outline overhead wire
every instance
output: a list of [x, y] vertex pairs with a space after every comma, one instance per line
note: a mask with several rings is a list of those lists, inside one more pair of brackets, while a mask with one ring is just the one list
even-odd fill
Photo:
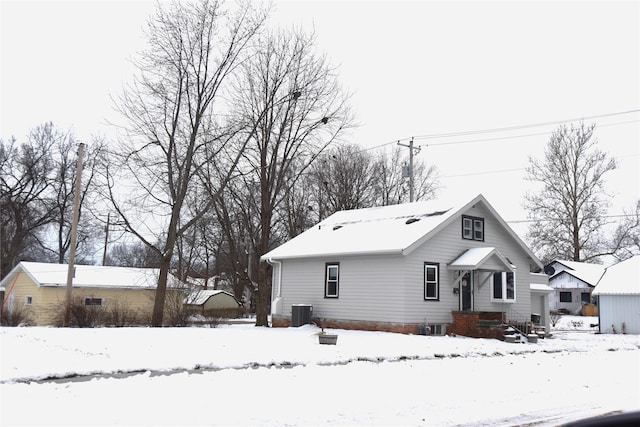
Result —
[[[475, 130], [421, 135], [397, 139], [381, 144], [375, 146], [362, 149], [361, 152], [373, 150], [404, 141], [408, 141], [412, 139], [417, 140], [448, 138], [471, 135], [477, 135], [487, 133], [492, 133], [509, 131], [569, 123], [578, 121], [617, 116], [640, 112], [640, 109], [633, 109], [624, 111], [588, 116], [579, 118], [553, 121], [486, 129]], [[416, 145], [416, 147], [461, 144], [492, 141], [546, 135], [550, 134], [554, 131], [541, 132], [517, 135], [504, 136], [489, 138], [475, 139], [460, 141], [444, 142]], [[628, 121], [597, 125], [599, 127], [603, 127], [633, 123], [640, 121], [640, 119]]]

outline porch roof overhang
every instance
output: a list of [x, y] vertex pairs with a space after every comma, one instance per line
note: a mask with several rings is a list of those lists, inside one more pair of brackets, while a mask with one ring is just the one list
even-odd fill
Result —
[[[482, 270], [483, 265], [492, 259], [498, 262], [496, 263], [505, 267], [506, 271], [513, 272], [515, 268], [495, 247], [480, 247], [468, 249], [461, 255], [448, 265], [448, 269], [453, 270], [461, 270], [465, 271], [476, 270]], [[495, 270], [494, 267], [488, 270]]]
[[549, 286], [544, 284], [530, 284], [530, 288], [531, 292], [542, 293], [553, 293], [555, 290]]

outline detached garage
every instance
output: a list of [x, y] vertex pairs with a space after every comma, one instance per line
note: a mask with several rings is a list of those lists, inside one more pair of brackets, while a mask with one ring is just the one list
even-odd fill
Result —
[[188, 306], [194, 309], [200, 314], [208, 316], [234, 318], [239, 316], [241, 312], [241, 305], [232, 293], [221, 290], [198, 290], [187, 296], [184, 302]]
[[640, 256], [636, 256], [607, 268], [604, 274], [598, 283], [593, 293], [598, 298], [599, 312], [599, 327], [600, 333], [615, 333], [640, 334]]

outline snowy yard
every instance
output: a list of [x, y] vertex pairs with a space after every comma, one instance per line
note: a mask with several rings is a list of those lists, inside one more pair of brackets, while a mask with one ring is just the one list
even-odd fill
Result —
[[372, 332], [334, 330], [339, 336], [337, 345], [319, 345], [316, 326], [280, 329], [257, 328], [247, 324], [222, 325], [217, 328], [104, 328], [100, 329], [0, 328], [1, 363], [0, 378], [0, 425], [254, 425], [267, 426], [298, 425], [520, 425], [526, 422], [549, 426], [608, 412], [640, 410], [640, 336], [594, 334], [595, 318], [563, 316], [552, 337], [534, 343], [510, 344], [495, 340], [458, 337], [431, 337]]

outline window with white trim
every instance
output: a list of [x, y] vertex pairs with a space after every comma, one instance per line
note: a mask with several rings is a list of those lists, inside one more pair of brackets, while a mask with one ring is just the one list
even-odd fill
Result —
[[85, 297], [84, 300], [84, 305], [87, 306], [94, 306], [98, 307], [100, 306], [104, 306], [104, 298], [98, 297]]
[[32, 305], [33, 299], [31, 298], [33, 297], [28, 295], [26, 296], [25, 297], [25, 305]]
[[484, 241], [484, 219], [482, 218], [467, 216], [462, 216], [462, 235], [463, 239], [480, 241]]
[[424, 300], [439, 300], [439, 264], [435, 263], [430, 263], [424, 262]]
[[514, 302], [516, 298], [515, 279], [515, 272], [495, 272], [492, 277], [492, 300], [506, 302]]
[[339, 284], [339, 263], [327, 263], [325, 267], [325, 298], [338, 298]]

